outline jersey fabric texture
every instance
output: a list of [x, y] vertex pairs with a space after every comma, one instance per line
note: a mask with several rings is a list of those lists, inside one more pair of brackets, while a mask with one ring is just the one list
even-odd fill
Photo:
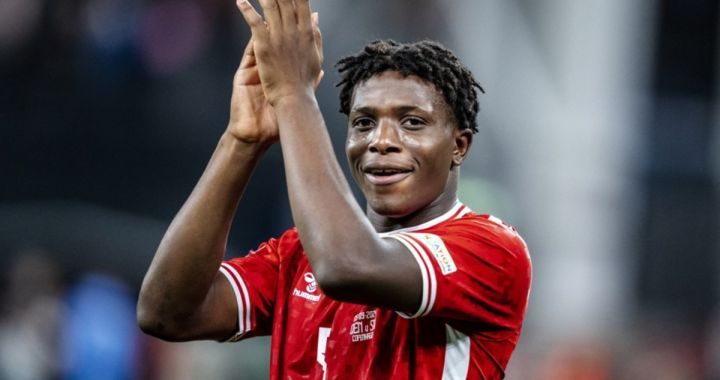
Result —
[[422, 225], [380, 234], [386, 238], [396, 239], [404, 244], [417, 262], [423, 279], [422, 299], [419, 309], [411, 315], [386, 309], [337, 301], [325, 296], [317, 284], [295, 228], [288, 230], [278, 239], [270, 240], [248, 255], [223, 262], [220, 269], [229, 281], [235, 293], [238, 307], [238, 330], [230, 342], [253, 336], [271, 334], [270, 378], [278, 379], [502, 379], [511, 354], [518, 341], [527, 305], [531, 279], [531, 264], [526, 245], [514, 229], [492, 216], [475, 214], [458, 202], [450, 211]]

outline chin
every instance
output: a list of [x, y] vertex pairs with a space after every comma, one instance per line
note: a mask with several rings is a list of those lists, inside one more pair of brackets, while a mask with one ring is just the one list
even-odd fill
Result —
[[417, 210], [417, 207], [413, 207], [413, 205], [408, 202], [404, 202], [400, 200], [390, 199], [387, 197], [383, 197], [380, 199], [376, 199], [368, 200], [368, 205], [376, 214], [395, 219], [402, 218], [411, 214]]

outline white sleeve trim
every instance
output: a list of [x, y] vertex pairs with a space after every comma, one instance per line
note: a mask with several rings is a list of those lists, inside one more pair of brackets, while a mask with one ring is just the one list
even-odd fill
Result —
[[437, 282], [432, 264], [427, 256], [427, 254], [414, 238], [403, 234], [391, 234], [386, 237], [394, 238], [403, 244], [413, 256], [418, 264], [422, 278], [422, 296], [419, 308], [415, 313], [409, 314], [399, 311], [395, 312], [403, 318], [409, 319], [421, 317], [426, 315], [431, 311], [435, 301], [437, 290]]
[[249, 294], [246, 285], [241, 276], [234, 267], [226, 263], [222, 263], [219, 270], [228, 280], [234, 292], [238, 309], [238, 331], [226, 341], [231, 342], [237, 341], [240, 339], [248, 332], [252, 329], [251, 320], [251, 310]]

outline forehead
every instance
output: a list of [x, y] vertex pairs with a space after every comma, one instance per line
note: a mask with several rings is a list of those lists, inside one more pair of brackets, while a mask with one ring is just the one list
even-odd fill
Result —
[[373, 76], [355, 87], [350, 106], [350, 111], [362, 108], [386, 108], [415, 107], [423, 109], [429, 112], [447, 110], [447, 106], [442, 95], [433, 84], [414, 75], [406, 76], [394, 71], [388, 71]]

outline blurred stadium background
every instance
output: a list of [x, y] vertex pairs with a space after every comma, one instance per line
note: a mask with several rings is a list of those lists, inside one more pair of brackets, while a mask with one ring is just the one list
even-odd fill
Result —
[[[460, 199], [477, 211], [492, 213], [517, 226], [529, 244], [534, 262], [534, 282], [525, 330], [506, 377], [511, 380], [604, 380], [609, 379], [720, 380], [720, 205], [720, 131], [719, 64], [720, 7], [718, 1], [624, 0], [430, 0], [374, 2], [315, 0], [325, 41], [326, 75], [318, 94], [342, 164], [345, 118], [337, 112], [335, 61], [373, 39], [389, 37], [405, 41], [431, 37], [458, 52], [488, 92], [481, 99], [480, 128], [470, 160], [463, 168]], [[261, 379], [267, 376], [268, 338], [227, 345], [210, 342], [171, 345], [140, 334], [134, 322], [135, 299], [141, 280], [167, 224], [192, 189], [227, 122], [231, 79], [249, 33], [231, 0], [0, 0], [0, 379]], [[233, 230], [229, 255], [241, 255], [291, 224], [279, 149], [268, 153], [256, 172]]]

